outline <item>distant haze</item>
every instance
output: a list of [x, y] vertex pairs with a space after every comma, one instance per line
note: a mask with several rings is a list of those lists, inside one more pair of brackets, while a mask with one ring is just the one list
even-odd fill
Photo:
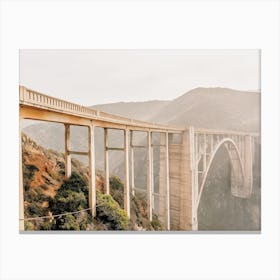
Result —
[[41, 92], [86, 106], [124, 101], [171, 100], [197, 87], [223, 87], [246, 91], [260, 91], [259, 67], [260, 55], [259, 50], [20, 50], [20, 84]]

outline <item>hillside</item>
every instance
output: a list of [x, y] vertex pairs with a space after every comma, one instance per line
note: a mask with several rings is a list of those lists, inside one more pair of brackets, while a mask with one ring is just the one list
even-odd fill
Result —
[[[64, 170], [65, 166], [64, 156], [61, 153], [43, 148], [23, 133], [22, 138], [23, 177], [25, 218], [30, 219], [25, 221], [25, 229], [28, 230], [160, 230], [161, 226], [155, 215], [151, 224], [148, 220], [145, 198], [138, 194], [131, 200], [131, 218], [129, 219], [123, 209], [123, 184], [117, 176], [110, 176], [110, 181], [111, 195], [104, 194], [104, 180], [101, 174], [96, 174], [97, 201], [96, 216], [94, 220], [88, 211], [72, 214], [68, 214], [69, 212], [78, 211], [89, 208], [88, 201], [88, 168], [82, 163], [75, 159], [72, 159], [72, 176], [66, 180], [64, 178], [65, 174]], [[37, 217], [49, 216], [52, 218], [42, 219]]]
[[145, 121], [151, 120], [158, 112], [164, 110], [165, 106], [169, 104], [170, 102], [171, 101], [156, 100], [152, 100], [154, 101], [138, 102], [121, 102], [95, 105], [91, 106], [92, 108], [107, 112], [114, 114], [121, 115], [131, 118], [137, 119]]
[[195, 126], [205, 128], [247, 131], [255, 132], [260, 130], [260, 94], [256, 92], [249, 92], [217, 87], [218, 88], [196, 88], [170, 101], [131, 102], [125, 102], [99, 105], [93, 107], [104, 111], [138, 119], [165, 124], [170, 124], [176, 126]]
[[152, 118], [153, 121], [161, 123], [183, 126], [192, 126], [206, 128], [256, 132], [256, 131], [260, 131], [260, 94], [255, 92], [246, 92], [223, 88], [196, 88], [175, 99], [164, 107], [157, 115]]

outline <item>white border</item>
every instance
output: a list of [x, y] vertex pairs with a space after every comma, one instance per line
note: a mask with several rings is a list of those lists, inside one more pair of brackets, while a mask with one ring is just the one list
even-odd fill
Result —
[[[279, 63], [279, 1], [145, 1], [141, 2], [79, 1], [21, 1], [1, 1], [1, 4], [1, 167], [1, 263], [0, 271], [2, 279], [132, 279], [152, 278], [157, 279], [279, 279], [279, 220]], [[262, 49], [262, 233], [258, 235], [215, 234], [201, 235], [19, 235], [18, 229], [18, 53], [19, 48], [158, 48], [189, 49], [206, 48], [239, 48]]]

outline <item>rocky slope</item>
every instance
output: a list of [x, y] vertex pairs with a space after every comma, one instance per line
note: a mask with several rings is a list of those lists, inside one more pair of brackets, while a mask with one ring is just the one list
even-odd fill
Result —
[[[24, 189], [24, 198], [25, 218], [30, 219], [25, 222], [25, 230], [158, 230], [162, 228], [156, 216], [150, 224], [147, 216], [146, 199], [137, 193], [131, 202], [131, 218], [129, 219], [123, 209], [123, 184], [118, 177], [114, 176], [110, 177], [110, 187], [111, 191], [110, 195], [104, 194], [104, 180], [101, 174], [96, 174], [97, 202], [96, 217], [93, 219], [91, 215], [87, 212], [72, 214], [67, 213], [88, 208], [88, 168], [82, 163], [72, 158], [72, 175], [69, 179], [65, 180], [65, 163], [63, 154], [52, 150], [48, 150], [42, 147], [23, 133], [22, 138], [23, 179]], [[43, 216], [50, 216], [56, 218], [36, 219]], [[57, 217], [55, 215], [65, 214]]]

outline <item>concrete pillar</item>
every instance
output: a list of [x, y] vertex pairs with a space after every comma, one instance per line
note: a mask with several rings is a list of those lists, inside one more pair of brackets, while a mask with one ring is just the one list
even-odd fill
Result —
[[165, 133], [165, 156], [166, 172], [165, 176], [166, 184], [166, 210], [167, 230], [170, 230], [170, 193], [170, 189], [169, 172], [169, 144], [168, 137], [168, 133], [169, 132]]
[[68, 179], [71, 175], [71, 156], [69, 152], [70, 150], [70, 126], [69, 124], [65, 124], [65, 178]]
[[194, 138], [194, 129], [191, 127], [190, 129], [183, 132], [182, 135], [182, 143], [178, 145], [171, 142], [169, 144], [169, 165], [170, 203], [169, 201], [170, 209], [170, 226], [171, 230], [197, 230], [197, 207], [196, 202], [198, 194], [197, 174], [196, 159], [197, 161], [195, 149], [197, 142]]
[[147, 161], [147, 199], [148, 217], [151, 222], [152, 220], [152, 170], [153, 166], [152, 159], [152, 149], [151, 144], [152, 146], [151, 139], [151, 133], [150, 130], [147, 134], [147, 146], [148, 150]]
[[159, 174], [159, 219], [164, 229], [169, 230], [170, 230], [170, 191], [169, 168], [169, 148], [168, 133], [161, 133], [160, 140], [160, 151]]
[[[194, 130], [195, 129], [191, 128], [190, 129], [186, 139], [185, 137], [186, 144], [187, 143], [189, 142], [190, 146], [190, 158], [194, 158], [195, 159], [199, 158], [199, 146], [198, 144], [200, 139], [199, 135], [195, 135]], [[197, 202], [199, 190], [199, 186], [198, 169], [198, 163], [200, 162], [194, 161], [192, 167], [192, 174], [194, 178], [194, 182], [192, 184], [192, 195], [193, 210], [194, 212], [197, 207]], [[195, 214], [195, 222], [197, 222], [197, 218]], [[194, 145], [192, 143], [194, 140]], [[188, 138], [189, 136], [189, 140]]]
[[20, 231], [24, 231], [24, 192], [23, 179], [23, 175], [22, 164], [23, 166], [22, 157], [22, 141], [21, 132], [21, 128], [20, 126], [19, 133], [19, 173], [19, 229]]
[[162, 132], [160, 135], [160, 141], [159, 162], [159, 202], [158, 217], [163, 227], [163, 229], [167, 229], [166, 208], [167, 187], [166, 182], [167, 184], [166, 177], [166, 172], [165, 155], [166, 157], [165, 150], [165, 146], [164, 148], [165, 142], [165, 136]]
[[151, 161], [152, 165], [151, 174], [151, 195], [152, 193], [151, 200], [151, 205], [153, 211], [154, 209], [154, 170], [153, 166], [154, 158], [154, 150], [152, 144], [151, 145]]
[[130, 216], [130, 196], [129, 177], [129, 142], [128, 135], [129, 131], [130, 130], [126, 129], [124, 131], [124, 208], [129, 218]]
[[[169, 196], [170, 202], [169, 204], [170, 208], [170, 230], [180, 230], [180, 223], [181, 201], [181, 161], [182, 157], [181, 154], [182, 144], [173, 144], [173, 136], [174, 135], [170, 134], [169, 143], [169, 176], [170, 192]], [[161, 220], [165, 222], [164, 218], [165, 210], [165, 203], [166, 197], [164, 196], [161, 203], [163, 211]], [[161, 157], [161, 163], [160, 170], [164, 170], [164, 151], [162, 148]], [[164, 189], [159, 192], [164, 194], [165, 188], [165, 181], [160, 179], [160, 188]], [[164, 176], [160, 176], [160, 178], [164, 178]]]
[[192, 127], [188, 130], [183, 132], [183, 141], [181, 151], [182, 159], [181, 157], [180, 180], [181, 199], [180, 210], [180, 230], [197, 230], [197, 202], [196, 204], [198, 194], [197, 175], [195, 148], [196, 144], [194, 142], [194, 131]]
[[109, 152], [107, 148], [108, 148], [108, 129], [106, 128], [104, 128], [104, 182], [105, 192], [106, 194], [110, 194], [109, 177]]
[[91, 209], [91, 213], [94, 217], [95, 216], [96, 210], [96, 188], [95, 169], [95, 155], [94, 136], [94, 126], [92, 125], [88, 127], [88, 143], [89, 163], [89, 206]]
[[135, 183], [134, 166], [134, 155], [133, 138], [133, 131], [130, 131], [130, 163], [131, 185], [131, 192], [134, 197], [135, 194]]

